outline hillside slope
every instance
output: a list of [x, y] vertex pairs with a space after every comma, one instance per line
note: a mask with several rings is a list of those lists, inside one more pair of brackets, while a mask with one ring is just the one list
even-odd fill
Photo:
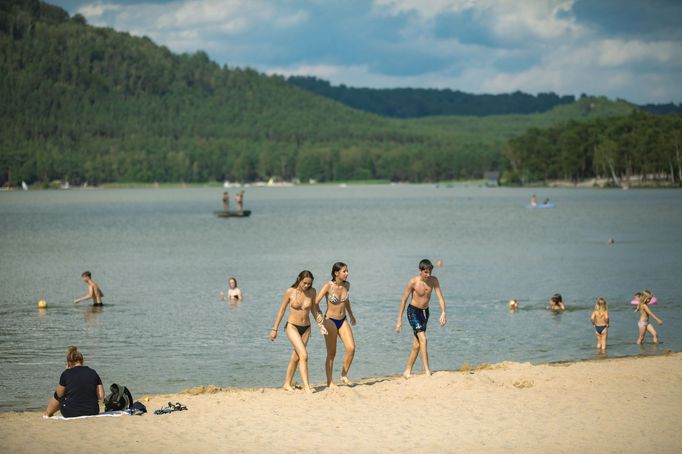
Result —
[[[530, 126], [559, 123], [579, 114], [589, 100], [555, 108], [546, 114], [487, 117], [433, 117], [416, 120], [388, 119], [356, 110], [289, 85], [282, 77], [264, 75], [250, 69], [220, 67], [203, 52], [177, 55], [147, 39], [108, 29], [89, 26], [80, 15], [70, 17], [63, 9], [35, 0], [6, 0], [0, 3], [0, 123], [0, 184], [57, 180], [95, 183], [121, 181], [188, 181], [230, 180], [251, 181], [276, 176], [324, 181], [375, 178], [405, 181], [434, 181], [447, 179], [480, 177], [484, 171], [501, 167], [501, 145]], [[599, 108], [586, 115], [618, 115], [623, 112]], [[605, 106], [615, 104], [604, 99]]]

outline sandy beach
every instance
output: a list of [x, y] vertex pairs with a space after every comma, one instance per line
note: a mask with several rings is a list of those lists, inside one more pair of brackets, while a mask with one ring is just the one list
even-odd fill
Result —
[[[376, 452], [422, 451], [431, 452], [679, 452], [682, 447], [682, 353], [670, 353], [662, 356], [623, 358], [544, 365], [505, 363], [452, 372], [437, 372], [431, 377], [416, 375], [407, 380], [401, 377], [387, 377], [362, 380], [352, 386], [341, 386], [330, 390], [318, 385], [316, 394], [308, 395], [301, 391], [288, 392], [278, 389], [222, 389], [210, 386], [194, 388], [177, 394], [152, 396], [146, 404], [151, 413], [145, 415], [65, 421], [42, 419], [42, 412], [17, 412], [0, 414], [0, 434], [3, 452], [97, 452], [329, 452], [333, 451]], [[190, 410], [154, 416], [151, 411], [164, 406], [168, 401], [184, 403]]]

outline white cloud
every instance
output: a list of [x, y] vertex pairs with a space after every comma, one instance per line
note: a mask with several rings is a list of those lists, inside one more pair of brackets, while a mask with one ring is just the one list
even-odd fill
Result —
[[[585, 22], [578, 22], [573, 11], [574, 0], [373, 0], [367, 8], [342, 8], [323, 0], [178, 0], [163, 4], [150, 3], [128, 4], [120, 0], [106, 0], [83, 6], [77, 11], [94, 24], [105, 25], [137, 35], [145, 35], [177, 52], [193, 52], [201, 48], [222, 64], [251, 66], [266, 72], [287, 75], [312, 75], [334, 83], [362, 87], [425, 87], [457, 89], [477, 93], [499, 93], [520, 90], [528, 92], [552, 91], [562, 94], [592, 93], [646, 102], [682, 101], [680, 69], [682, 65], [682, 45], [671, 36], [659, 41], [647, 41], [644, 37], [612, 35]], [[473, 23], [456, 31], [464, 35], [436, 33], [436, 25], [442, 28], [450, 17], [443, 13], [466, 13]], [[343, 27], [336, 27], [336, 14]], [[338, 50], [335, 43], [348, 43]], [[329, 31], [319, 26], [330, 23]]]
[[379, 10], [384, 9], [391, 14], [397, 14], [409, 12], [415, 12], [424, 17], [429, 19], [446, 12], [459, 12], [464, 10], [476, 8], [481, 3], [474, 0], [374, 0], [374, 4]]
[[666, 41], [652, 42], [645, 42], [637, 40], [630, 40], [608, 39], [597, 43], [597, 62], [603, 66], [618, 66], [635, 63], [641, 63], [649, 61], [653, 61], [661, 63], [675, 63], [679, 66], [682, 62], [682, 46], [677, 42]]
[[286, 77], [293, 76], [312, 76], [327, 79], [331, 79], [341, 73], [347, 73], [354, 67], [350, 66], [320, 65], [302, 65], [288, 68], [283, 67], [279, 68], [276, 67], [268, 68], [265, 72], [270, 75], [275, 74], [282, 75]]
[[472, 11], [487, 24], [499, 38], [511, 40], [532, 36], [544, 39], [554, 39], [570, 34], [579, 34], [584, 31], [577, 23], [570, 12], [575, 0], [544, 0], [528, 1], [506, 0], [374, 0], [375, 10], [384, 11], [389, 14], [415, 13], [427, 22], [444, 13], [460, 13], [464, 11]]
[[108, 11], [119, 11], [122, 6], [108, 3], [97, 3], [93, 4], [85, 5], [78, 9], [77, 12], [87, 18], [93, 18], [91, 19], [99, 18]]
[[145, 35], [176, 51], [189, 51], [218, 49], [222, 40], [216, 39], [216, 35], [238, 35], [258, 26], [265, 24], [276, 29], [287, 29], [295, 27], [308, 20], [308, 14], [302, 10], [278, 10], [276, 1], [256, 0], [180, 0], [162, 4], [145, 3], [137, 4], [98, 3], [81, 7], [78, 11], [92, 23], [104, 26], [104, 14], [114, 13], [106, 25], [138, 35]]

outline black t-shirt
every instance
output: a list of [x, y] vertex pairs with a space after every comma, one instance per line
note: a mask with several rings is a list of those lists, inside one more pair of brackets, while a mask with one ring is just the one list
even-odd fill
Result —
[[64, 370], [60, 377], [59, 384], [67, 389], [65, 394], [60, 401], [60, 412], [65, 417], [72, 417], [90, 415], [95, 415], [99, 413], [99, 406], [97, 392], [97, 386], [102, 384], [101, 380], [96, 371], [86, 366], [78, 366]]

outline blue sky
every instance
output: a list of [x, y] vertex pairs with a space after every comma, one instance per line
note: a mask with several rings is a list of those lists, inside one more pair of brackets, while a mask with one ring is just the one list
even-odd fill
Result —
[[311, 75], [350, 86], [379, 88], [406, 87], [450, 88], [475, 93], [503, 93], [518, 90], [530, 93], [553, 91], [559, 94], [595, 94], [642, 103], [682, 102], [682, 0], [271, 0], [151, 0], [144, 2], [125, 0], [52, 0], [72, 14], [80, 13], [93, 25], [109, 26], [136, 35], [144, 35], [176, 52], [206, 51], [213, 60], [229, 66], [248, 66], [266, 73], [289, 75]]

